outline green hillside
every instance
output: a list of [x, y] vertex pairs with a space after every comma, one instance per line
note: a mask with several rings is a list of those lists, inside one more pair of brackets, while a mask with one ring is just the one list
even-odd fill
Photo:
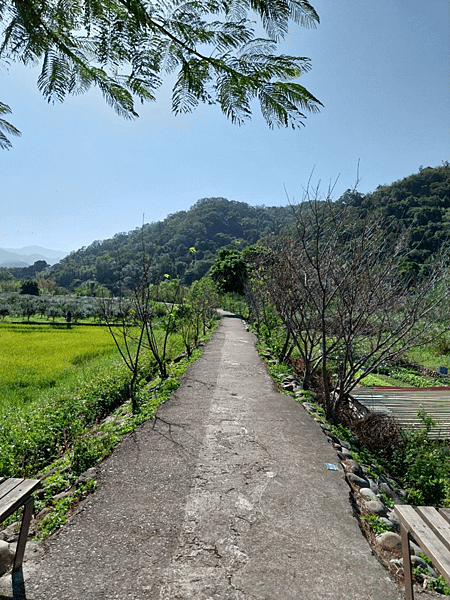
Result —
[[199, 279], [208, 271], [218, 250], [222, 248], [235, 248], [242, 249], [249, 245], [256, 243], [258, 239], [271, 233], [280, 233], [293, 219], [292, 207], [277, 207], [251, 206], [245, 203], [219, 198], [206, 198], [199, 201], [188, 210], [169, 215], [164, 221], [147, 224], [128, 233], [118, 233], [113, 238], [96, 242], [69, 255], [54, 267], [54, 276], [58, 285], [72, 290], [89, 281], [98, 283], [107, 287], [115, 293], [132, 286], [142, 270], [142, 260], [143, 250], [152, 257], [151, 275], [154, 280], [169, 273], [170, 278], [184, 276], [188, 284], [194, 280]]
[[450, 165], [447, 161], [442, 166], [433, 168], [429, 167], [421, 168], [419, 172], [389, 185], [379, 186], [375, 191], [364, 196], [355, 195], [354, 202], [359, 214], [363, 216], [371, 213], [380, 212], [390, 221], [390, 231], [394, 232], [404, 228], [408, 229], [408, 255], [404, 265], [408, 271], [418, 273], [427, 260], [441, 248], [442, 244], [448, 241], [450, 230]]
[[[151, 278], [155, 281], [167, 274], [172, 278], [183, 276], [187, 284], [204, 276], [212, 265], [217, 252], [224, 248], [243, 249], [272, 233], [277, 235], [295, 222], [295, 208], [290, 206], [280, 207], [251, 206], [243, 202], [231, 201], [224, 198], [206, 198], [198, 201], [189, 210], [176, 212], [162, 221], [147, 224], [128, 233], [119, 233], [110, 239], [99, 241], [70, 254], [52, 268], [56, 284], [71, 291], [83, 289], [85, 293], [92, 293], [98, 285], [105, 286], [115, 294], [131, 289], [142, 272], [143, 248], [146, 255], [152, 257]], [[450, 220], [450, 163], [444, 162], [442, 166], [421, 168], [419, 172], [388, 185], [380, 185], [374, 192], [364, 195], [348, 189], [336, 202], [336, 208], [343, 204], [351, 206], [356, 219], [379, 214], [383, 215], [386, 235], [395, 236], [405, 228], [408, 232], [408, 251], [404, 261], [405, 273], [419, 276], [424, 266], [448, 239]], [[27, 269], [0, 269], [0, 280], [34, 278], [34, 271], [42, 271], [37, 264]]]

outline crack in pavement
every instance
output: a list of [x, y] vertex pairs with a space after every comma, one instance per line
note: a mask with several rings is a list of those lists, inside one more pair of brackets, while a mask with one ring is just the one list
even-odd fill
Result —
[[[263, 512], [260, 505], [261, 498], [271, 481], [271, 462], [270, 451], [250, 432], [250, 423], [242, 424], [243, 412], [242, 397], [231, 390], [229, 385], [221, 385], [226, 376], [219, 373], [206, 421], [205, 435], [199, 453], [191, 490], [186, 502], [183, 522], [177, 550], [163, 577], [164, 581], [160, 591], [160, 600], [198, 600], [214, 598], [236, 600], [251, 598], [233, 583], [233, 577], [248, 561], [248, 556], [242, 547], [242, 537]], [[222, 353], [222, 357], [230, 350], [225, 342]]]

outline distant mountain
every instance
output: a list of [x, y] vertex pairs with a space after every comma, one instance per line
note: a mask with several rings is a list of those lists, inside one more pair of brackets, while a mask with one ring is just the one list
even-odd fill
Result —
[[28, 246], [18, 249], [0, 248], [0, 267], [4, 267], [8, 268], [13, 267], [24, 267], [32, 265], [37, 261], [44, 260], [49, 264], [54, 264], [56, 263], [67, 255], [67, 253], [44, 248], [37, 246]]

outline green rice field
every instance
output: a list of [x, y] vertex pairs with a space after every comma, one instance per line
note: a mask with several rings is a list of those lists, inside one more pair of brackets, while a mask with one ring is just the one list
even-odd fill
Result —
[[116, 354], [115, 346], [107, 329], [100, 327], [54, 327], [50, 325], [14, 325], [0, 322], [0, 412], [15, 405], [22, 406], [37, 399], [48, 390], [82, 374], [87, 366], [92, 369], [92, 364], [101, 359], [112, 357]]

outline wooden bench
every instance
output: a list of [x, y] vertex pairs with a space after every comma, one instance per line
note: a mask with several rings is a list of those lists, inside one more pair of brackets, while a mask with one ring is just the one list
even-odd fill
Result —
[[433, 507], [419, 507], [415, 509], [408, 505], [395, 505], [395, 511], [401, 521], [401, 532], [406, 596], [407, 600], [414, 600], [412, 572], [409, 543], [409, 538], [411, 535], [431, 560], [434, 566], [450, 584], [450, 509], [437, 509]]
[[20, 531], [14, 560], [13, 567], [13, 574], [22, 566], [23, 558], [31, 519], [34, 505], [33, 492], [41, 486], [41, 481], [36, 479], [4, 478], [0, 477], [0, 524], [19, 508], [24, 506]]

